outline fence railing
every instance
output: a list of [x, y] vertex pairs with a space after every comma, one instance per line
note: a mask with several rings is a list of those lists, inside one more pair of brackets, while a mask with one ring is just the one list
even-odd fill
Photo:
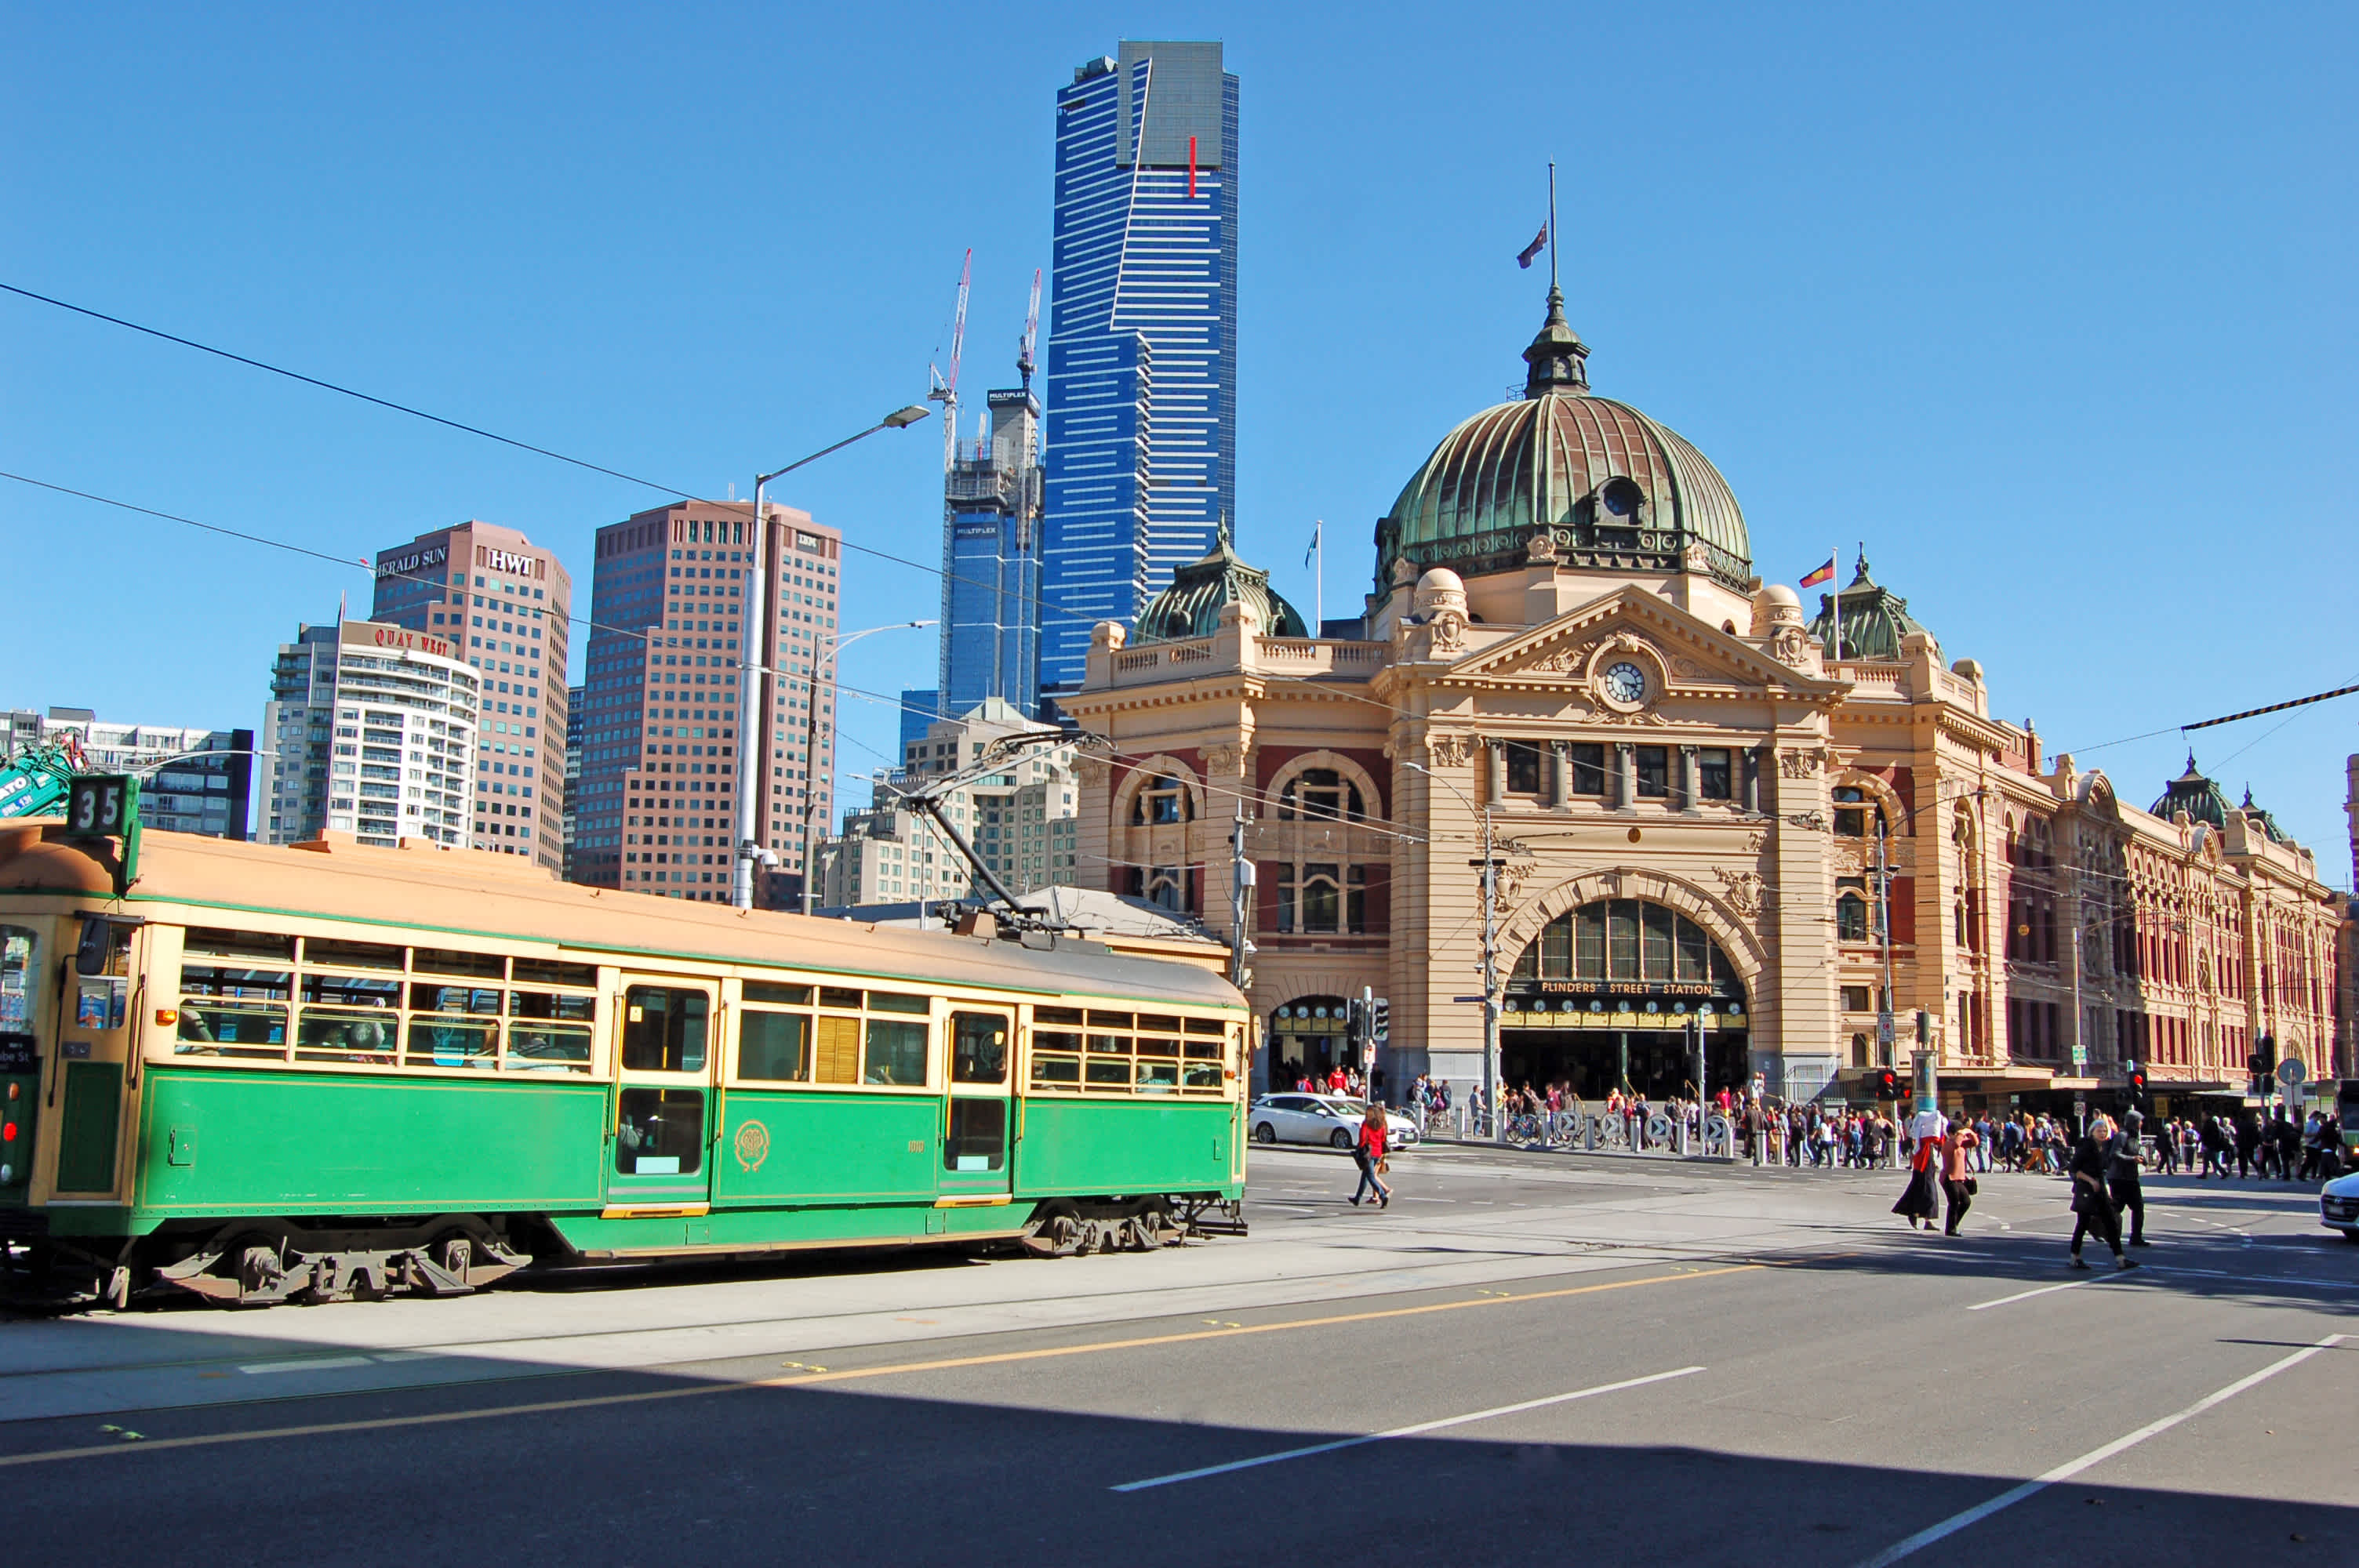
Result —
[[[1680, 1157], [1737, 1158], [1738, 1131], [1728, 1117], [1714, 1109], [1701, 1119], [1657, 1107], [1641, 1113], [1577, 1107], [1553, 1111], [1505, 1113], [1505, 1141], [1520, 1147]], [[1459, 1105], [1440, 1109], [1419, 1106], [1412, 1109], [1422, 1137], [1467, 1141], [1491, 1141], [1494, 1136], [1492, 1113]]]

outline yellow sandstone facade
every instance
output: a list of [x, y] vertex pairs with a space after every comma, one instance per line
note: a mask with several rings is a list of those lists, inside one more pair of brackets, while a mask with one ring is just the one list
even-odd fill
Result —
[[[1224, 539], [1125, 627], [1097, 627], [1083, 687], [1061, 706], [1113, 752], [1081, 761], [1080, 863], [1230, 935], [1236, 834], [1248, 860], [1249, 992], [1267, 1029], [1256, 1087], [1285, 1087], [1339, 1060], [1343, 1004], [1365, 989], [1390, 1001], [1386, 1087], [1426, 1071], [1464, 1091], [1483, 1080], [1485, 843], [1496, 871], [1488, 925], [1500, 982], [1503, 1077], [1598, 1097], [1620, 1081], [1664, 1095], [1693, 1080], [1683, 1027], [1704, 1017], [1708, 1084], [1807, 1096], [1886, 1063], [1907, 1070], [1922, 1011], [1947, 1094], [1972, 1103], [2044, 1105], [2118, 1084], [2134, 1059], [2162, 1096], [2239, 1095], [2256, 1039], [2329, 1072], [2338, 910], [2311, 858], [2249, 802], [2235, 808], [2192, 767], [2148, 811], [1990, 711], [1981, 666], [1945, 654], [1862, 561], [1812, 622], [1795, 590], [1757, 578], [1736, 499], [1703, 455], [1665, 426], [1588, 389], [1586, 354], [1553, 293], [1520, 399], [1477, 414], [1444, 438], [1376, 528], [1376, 582], [1354, 638], [1317, 637]], [[1896, 1041], [1878, 1040], [1887, 969]]]

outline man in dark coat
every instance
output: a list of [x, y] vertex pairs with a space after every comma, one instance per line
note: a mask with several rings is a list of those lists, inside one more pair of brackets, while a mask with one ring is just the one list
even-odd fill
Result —
[[2125, 1112], [2120, 1130], [2108, 1143], [2106, 1167], [2107, 1193], [2116, 1211], [2131, 1217], [2130, 1246], [2142, 1247], [2150, 1245], [2143, 1236], [2144, 1210], [2141, 1150], [2142, 1114], [2135, 1108]]

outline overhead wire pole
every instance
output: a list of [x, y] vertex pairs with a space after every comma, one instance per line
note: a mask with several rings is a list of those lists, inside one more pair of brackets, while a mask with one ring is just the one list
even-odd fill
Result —
[[886, 631], [924, 628], [940, 624], [936, 620], [915, 620], [867, 628], [844, 635], [813, 636], [807, 672], [806, 727], [802, 758], [802, 863], [801, 914], [810, 916], [816, 905], [817, 795], [815, 763], [820, 725], [818, 705], [821, 644], [827, 643], [830, 658], [861, 638]]
[[1496, 872], [1499, 860], [1492, 815], [1487, 804], [1480, 807], [1448, 780], [1419, 762], [1407, 762], [1404, 766], [1442, 784], [1482, 818], [1482, 858], [1469, 863], [1478, 868], [1483, 919], [1482, 961], [1484, 1027], [1483, 1066], [1485, 1108], [1491, 1119], [1493, 1142], [1506, 1142], [1506, 1121], [1500, 1111], [1500, 1025], [1502, 1011], [1502, 989], [1497, 965]]
[[[774, 673], [766, 661], [772, 638], [772, 596], [766, 589], [772, 566], [763, 546], [766, 520], [763, 493], [770, 481], [886, 428], [903, 428], [929, 416], [923, 405], [909, 405], [886, 415], [875, 425], [773, 471], [757, 475], [754, 496], [745, 604], [740, 644], [737, 767], [735, 771], [735, 853], [733, 859], [731, 903], [739, 909], [752, 908], [756, 862], [763, 852], [756, 839], [758, 794], [768, 733], [769, 690], [763, 677]], [[804, 879], [807, 891], [811, 875], [807, 845]], [[807, 810], [810, 781], [805, 780]]]

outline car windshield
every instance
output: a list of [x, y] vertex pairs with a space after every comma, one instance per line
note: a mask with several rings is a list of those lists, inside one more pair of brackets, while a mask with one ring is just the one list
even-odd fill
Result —
[[1330, 1113], [1341, 1117], [1360, 1118], [1366, 1114], [1366, 1107], [1363, 1103], [1347, 1099], [1329, 1098], [1320, 1102], [1321, 1108]]

